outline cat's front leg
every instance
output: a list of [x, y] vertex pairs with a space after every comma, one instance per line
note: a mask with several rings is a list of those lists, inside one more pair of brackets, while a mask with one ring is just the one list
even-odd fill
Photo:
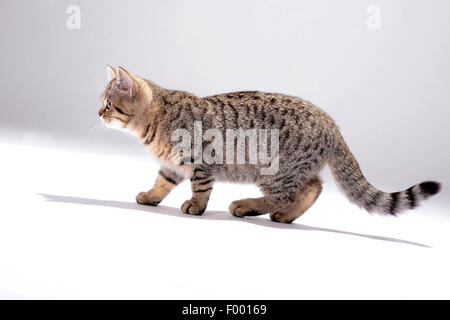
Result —
[[214, 182], [214, 178], [205, 170], [198, 168], [196, 168], [191, 179], [191, 186], [193, 195], [191, 199], [184, 202], [181, 208], [181, 210], [185, 213], [193, 215], [199, 215], [203, 214], [206, 209], [209, 198], [212, 191]]
[[154, 206], [158, 205], [170, 192], [173, 188], [184, 180], [184, 178], [176, 173], [166, 168], [161, 168], [159, 172], [154, 185], [152, 189], [147, 192], [140, 192], [136, 197], [136, 201], [140, 204]]

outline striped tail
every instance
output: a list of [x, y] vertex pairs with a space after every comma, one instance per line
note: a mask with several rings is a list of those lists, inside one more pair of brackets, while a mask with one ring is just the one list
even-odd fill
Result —
[[418, 205], [421, 201], [433, 195], [437, 194], [440, 190], [440, 184], [433, 181], [422, 182], [403, 191], [391, 193], [384, 192], [377, 189], [368, 182], [363, 175], [357, 162], [347, 145], [340, 135], [337, 143], [328, 163], [335, 179], [340, 188], [350, 200], [370, 212], [374, 212], [394, 215], [406, 209], [412, 209]]

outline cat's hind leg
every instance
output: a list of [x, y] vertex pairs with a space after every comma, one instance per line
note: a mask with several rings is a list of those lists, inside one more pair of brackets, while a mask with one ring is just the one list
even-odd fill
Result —
[[[302, 187], [300, 192], [292, 193], [287, 187], [285, 191], [284, 198], [292, 200], [284, 200], [282, 201], [277, 199], [278, 194], [273, 194], [267, 193], [266, 196], [258, 198], [250, 198], [234, 201], [230, 204], [229, 209], [230, 212], [237, 217], [252, 216], [260, 215], [270, 213], [271, 220], [278, 222], [290, 223], [293, 221], [306, 211], [315, 201], [322, 191], [321, 181], [317, 176], [311, 179]], [[263, 188], [263, 192], [268, 191]]]
[[257, 198], [250, 198], [233, 201], [229, 207], [229, 212], [238, 217], [251, 216], [255, 216], [259, 215], [266, 214], [273, 211], [277, 207], [277, 203], [274, 202], [271, 198], [267, 197], [261, 197]]
[[229, 212], [238, 217], [251, 216], [255, 216], [273, 212], [290, 207], [296, 199], [299, 188], [298, 183], [293, 181], [291, 176], [280, 176], [275, 178], [276, 182], [271, 181], [258, 184], [264, 196], [257, 198], [250, 198], [233, 201], [229, 207]]
[[152, 189], [146, 192], [140, 192], [136, 197], [136, 201], [140, 204], [154, 206], [158, 205], [170, 192], [173, 188], [184, 180], [184, 178], [176, 173], [166, 168], [161, 168], [159, 172], [154, 185]]
[[284, 223], [291, 223], [300, 216], [308, 209], [312, 206], [319, 196], [322, 190], [322, 183], [318, 177], [314, 177], [304, 186], [298, 194], [297, 199], [289, 207], [282, 209], [274, 211], [270, 213], [270, 217], [272, 221]]

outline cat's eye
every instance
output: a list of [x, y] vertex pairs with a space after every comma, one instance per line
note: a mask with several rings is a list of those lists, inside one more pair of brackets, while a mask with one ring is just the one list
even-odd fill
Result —
[[111, 109], [112, 105], [113, 104], [109, 101], [107, 101], [106, 107], [109, 111]]

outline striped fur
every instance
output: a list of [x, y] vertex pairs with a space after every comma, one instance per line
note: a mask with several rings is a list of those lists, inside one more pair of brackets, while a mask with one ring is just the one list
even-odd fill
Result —
[[440, 184], [432, 181], [424, 182], [413, 186], [403, 191], [391, 193], [384, 192], [377, 189], [368, 182], [363, 175], [356, 160], [343, 139], [339, 134], [337, 137], [337, 141], [335, 149], [329, 161], [329, 165], [334, 177], [341, 189], [347, 196], [350, 200], [370, 212], [394, 215], [408, 209], [413, 209], [418, 206], [421, 201], [439, 192], [440, 188]]

